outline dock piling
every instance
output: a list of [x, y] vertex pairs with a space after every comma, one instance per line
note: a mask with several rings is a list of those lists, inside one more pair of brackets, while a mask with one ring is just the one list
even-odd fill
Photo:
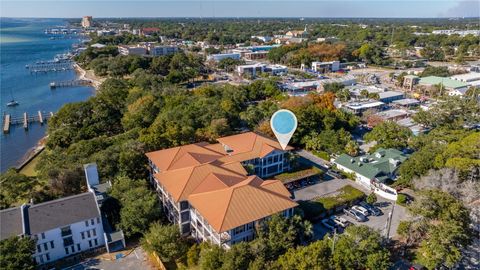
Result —
[[25, 130], [28, 130], [28, 114], [25, 112], [24, 111], [23, 117], [24, 121], [23, 122], [23, 126]]
[[40, 124], [43, 125], [44, 124], [43, 120], [43, 116], [41, 112], [42, 111], [38, 111], [38, 116]]
[[4, 116], [4, 120], [3, 133], [7, 134], [8, 132], [9, 134], [10, 126], [10, 118], [11, 118], [10, 114], [5, 114]]

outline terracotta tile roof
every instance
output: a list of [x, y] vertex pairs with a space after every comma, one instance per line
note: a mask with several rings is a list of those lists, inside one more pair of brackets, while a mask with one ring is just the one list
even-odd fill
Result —
[[[288, 197], [290, 195], [280, 182], [283, 191], [278, 191], [281, 189], [278, 185], [279, 182], [274, 180], [265, 182], [256, 176], [251, 176], [233, 186], [213, 191], [189, 195], [189, 203], [202, 215], [217, 232], [221, 233], [247, 223], [252, 222], [271, 215], [297, 206], [297, 204]], [[284, 189], [288, 195], [283, 192]]]
[[198, 143], [196, 144], [192, 144], [146, 153], [147, 157], [162, 171], [171, 170], [195, 166], [213, 161], [225, 155], [225, 154], [207, 148], [208, 144], [206, 143]]
[[[245, 176], [244, 170], [239, 172], [223, 167], [210, 164], [203, 164], [203, 165], [162, 172], [155, 174], [155, 178], [165, 187], [172, 196], [176, 202], [184, 200], [187, 200], [188, 196], [197, 189], [201, 185], [209, 185], [204, 183], [204, 182], [209, 175], [213, 173], [218, 176], [221, 175], [224, 184], [229, 183], [234, 184], [243, 180]], [[211, 178], [209, 182], [212, 183]]]
[[256, 176], [247, 176], [247, 172], [240, 162], [257, 158], [261, 158], [276, 150], [283, 150], [277, 141], [250, 132], [217, 139], [220, 143], [215, 144], [201, 143], [187, 145], [148, 153], [146, 155], [161, 171], [153, 176], [170, 194], [175, 202], [187, 200], [201, 213], [218, 233], [296, 206], [297, 204], [290, 199], [290, 194], [279, 180], [270, 180], [264, 181]]

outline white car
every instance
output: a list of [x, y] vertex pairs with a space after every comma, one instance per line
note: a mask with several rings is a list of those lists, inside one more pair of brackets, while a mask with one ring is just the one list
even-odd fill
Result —
[[361, 206], [356, 205], [351, 208], [351, 209], [356, 211], [364, 215], [364, 216], [368, 216], [369, 215], [369, 211], [363, 207]]
[[344, 228], [345, 228], [351, 224], [349, 221], [342, 217], [340, 217], [333, 215], [335, 216], [331, 216], [330, 218], [336, 225], [341, 227]]

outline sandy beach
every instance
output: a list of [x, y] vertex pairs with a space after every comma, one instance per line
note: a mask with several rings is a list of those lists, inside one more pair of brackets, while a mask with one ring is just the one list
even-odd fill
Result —
[[75, 71], [79, 74], [79, 79], [82, 80], [90, 80], [92, 83], [92, 85], [97, 91], [102, 82], [106, 80], [105, 78], [101, 78], [95, 75], [93, 71], [91, 70], [86, 70], [76, 63], [75, 62], [74, 67]]

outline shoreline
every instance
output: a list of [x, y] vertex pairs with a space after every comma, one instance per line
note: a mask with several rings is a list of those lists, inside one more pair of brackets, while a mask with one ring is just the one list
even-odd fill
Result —
[[[46, 133], [41, 139], [39, 139], [35, 146], [27, 150], [22, 158], [18, 161], [16, 166], [14, 166], [15, 170], [19, 172], [40, 154], [45, 148], [46, 143], [46, 139], [49, 137]], [[94, 75], [92, 70], [89, 72], [81, 67], [76, 63], [74, 63], [74, 69], [77, 74], [79, 80], [87, 80], [91, 81], [91, 86], [98, 90], [100, 86], [105, 80], [104, 78], [100, 78]]]
[[86, 70], [84, 69], [79, 65], [75, 62], [74, 64], [74, 68], [75, 72], [78, 74], [78, 79], [81, 80], [86, 80], [90, 81], [92, 86], [97, 90], [98, 90], [101, 84], [106, 80], [105, 78], [101, 78], [97, 76], [90, 70]]

